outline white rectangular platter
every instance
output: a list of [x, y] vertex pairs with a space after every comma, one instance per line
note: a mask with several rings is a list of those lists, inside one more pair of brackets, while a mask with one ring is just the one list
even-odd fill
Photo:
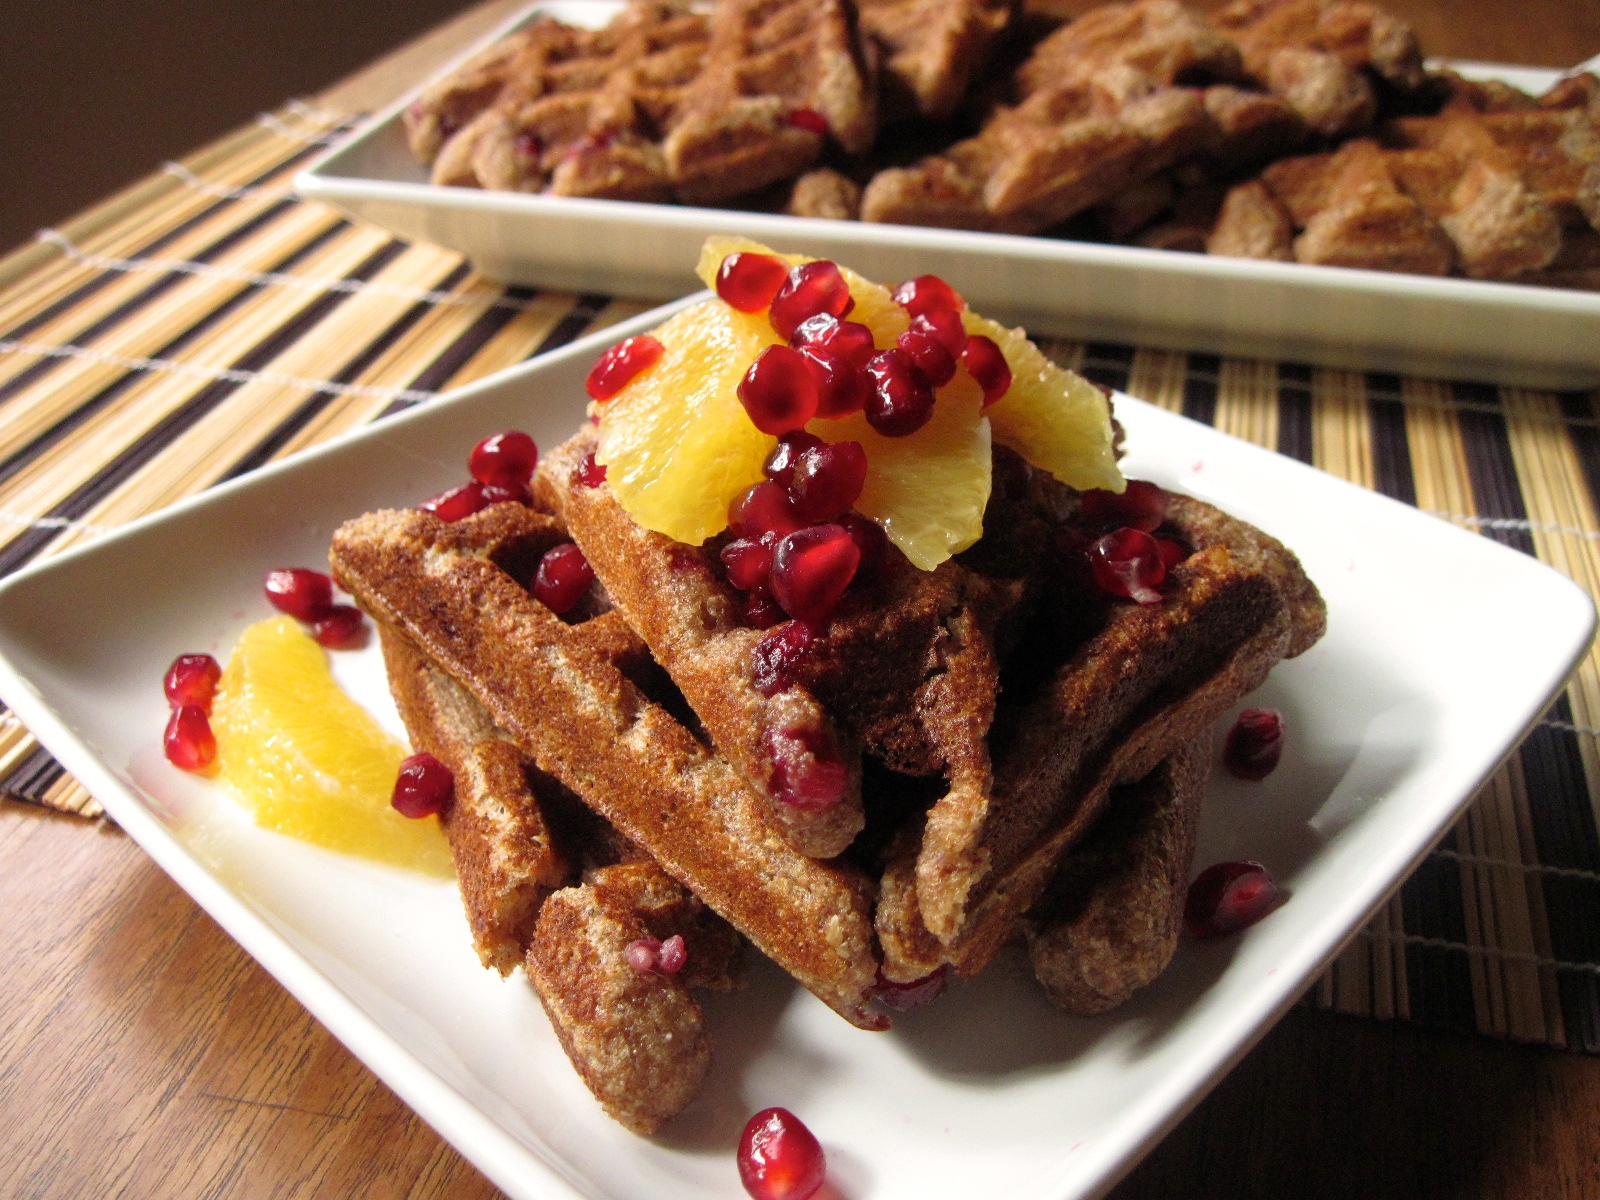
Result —
[[[1600, 294], [1485, 282], [1236, 259], [1053, 239], [790, 217], [738, 211], [434, 187], [406, 147], [401, 114], [415, 91], [383, 112], [296, 178], [298, 192], [412, 240], [432, 242], [460, 252], [491, 278], [541, 287], [659, 299], [681, 296], [697, 286], [689, 270], [706, 235], [742, 233], [784, 251], [836, 259], [875, 279], [898, 280], [929, 272], [943, 275], [981, 311], [1043, 333], [1182, 349], [1549, 387], [1588, 387], [1600, 383]], [[580, 26], [600, 24], [620, 6], [610, 0], [548, 0], [493, 35], [499, 37], [539, 10]], [[1540, 92], [1556, 78], [1555, 71], [1475, 65], [1462, 68]]]
[[[1296, 549], [1329, 602], [1329, 635], [1309, 653], [1279, 668], [1252, 702], [1282, 709], [1291, 735], [1283, 766], [1259, 785], [1215, 774], [1203, 822], [1198, 864], [1241, 857], [1264, 861], [1289, 891], [1287, 903], [1238, 938], [1182, 946], [1169, 972], [1124, 1008], [1102, 1020], [1069, 1019], [1049, 1006], [1015, 957], [878, 1035], [855, 1030], [765, 962], [756, 965], [750, 990], [708, 1003], [717, 1063], [703, 1095], [656, 1139], [638, 1139], [605, 1117], [572, 1072], [525, 978], [502, 979], [478, 966], [452, 884], [339, 856], [253, 827], [207, 782], [169, 767], [158, 748], [166, 711], [159, 680], [175, 653], [206, 650], [224, 657], [242, 626], [269, 614], [260, 583], [270, 567], [321, 564], [338, 523], [369, 508], [409, 505], [462, 479], [469, 448], [488, 433], [516, 426], [552, 446], [582, 420], [582, 378], [603, 346], [659, 322], [657, 311], [208, 493], [12, 577], [0, 586], [0, 695], [151, 856], [357, 1055], [502, 1189], [520, 1200], [699, 1200], [740, 1196], [733, 1155], [740, 1127], [753, 1111], [779, 1103], [800, 1114], [827, 1147], [835, 1198], [865, 1200], [996, 1194], [1015, 1200], [1066, 1200], [1100, 1194], [1191, 1107], [1273, 1022], [1427, 850], [1563, 682], [1593, 633], [1594, 608], [1579, 587], [1531, 559], [1300, 464], [1123, 396], [1129, 473], [1198, 495], [1260, 525]], [[333, 655], [337, 676], [362, 703], [395, 727], [376, 651]]]

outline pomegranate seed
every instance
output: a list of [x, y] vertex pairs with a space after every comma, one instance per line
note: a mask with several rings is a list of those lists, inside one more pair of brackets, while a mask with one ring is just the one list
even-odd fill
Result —
[[805, 357], [787, 346], [775, 345], [765, 348], [751, 366], [737, 388], [737, 394], [753, 424], [763, 432], [777, 435], [800, 429], [816, 414], [818, 399], [817, 385]]
[[687, 962], [688, 953], [685, 939], [680, 934], [674, 934], [661, 943], [657, 961], [657, 969], [661, 974], [669, 976], [676, 975]]
[[630, 968], [640, 974], [654, 973], [657, 966], [662, 943], [654, 938], [647, 937], [634, 940], [624, 948], [623, 955]]
[[872, 428], [885, 437], [904, 437], [916, 432], [931, 419], [935, 399], [933, 390], [904, 349], [895, 348], [875, 354], [866, 369], [873, 381], [874, 389], [865, 406], [866, 419]]
[[580, 482], [586, 487], [593, 488], [600, 486], [606, 480], [606, 466], [597, 462], [594, 453], [590, 452], [585, 455], [578, 468], [577, 473]]
[[1164, 567], [1169, 570], [1189, 557], [1192, 552], [1191, 548], [1184, 543], [1175, 539], [1160, 537], [1155, 537], [1155, 541]]
[[1156, 603], [1162, 598], [1156, 589], [1165, 578], [1166, 569], [1155, 539], [1143, 531], [1124, 527], [1106, 535], [1089, 546], [1088, 557], [1095, 581], [1102, 590], [1112, 595], [1130, 598], [1141, 604]]
[[796, 430], [782, 436], [764, 463], [763, 472], [767, 478], [787, 488], [792, 479], [795, 464], [799, 456], [805, 451], [824, 444], [821, 438], [802, 430]]
[[823, 730], [783, 727], [766, 730], [763, 747], [773, 763], [771, 786], [774, 797], [784, 804], [806, 811], [822, 811], [841, 801], [848, 786], [848, 772], [831, 740]]
[[757, 540], [742, 538], [726, 543], [719, 554], [730, 583], [741, 591], [747, 592], [766, 586], [772, 565], [772, 549]]
[[1191, 884], [1187, 892], [1184, 914], [1185, 927], [1190, 936], [1199, 939], [1220, 937], [1248, 927], [1265, 915], [1280, 902], [1283, 894], [1263, 865], [1252, 861], [1221, 862], [1205, 869]]
[[331, 607], [328, 612], [312, 623], [312, 633], [315, 640], [328, 649], [345, 650], [362, 648], [367, 642], [367, 629], [361, 610], [351, 605], [338, 604]]
[[842, 357], [859, 369], [863, 369], [876, 350], [872, 332], [867, 326], [856, 322], [841, 320], [827, 313], [820, 313], [801, 323], [790, 337], [790, 346], [798, 350], [826, 350], [837, 356]]
[[799, 681], [801, 670], [810, 654], [815, 637], [811, 628], [803, 621], [789, 620], [765, 635], [752, 650], [752, 677], [757, 690], [769, 697], [796, 685]]
[[585, 386], [587, 394], [596, 401], [606, 401], [611, 399], [639, 374], [655, 364], [665, 351], [661, 342], [648, 335], [639, 335], [624, 340], [603, 353], [587, 376]]
[[1001, 399], [1009, 389], [1013, 376], [1009, 365], [997, 343], [985, 335], [971, 335], [961, 357], [969, 372], [982, 389], [985, 407]]
[[786, 615], [778, 604], [772, 598], [769, 590], [764, 586], [752, 590], [746, 598], [744, 609], [744, 618], [747, 625], [757, 629], [770, 629], [786, 621]]
[[826, 1159], [820, 1144], [808, 1128], [788, 1110], [774, 1106], [756, 1113], [744, 1128], [738, 1148], [737, 1161], [741, 1182], [753, 1200], [808, 1200], [822, 1185], [826, 1172]]
[[175, 708], [192, 704], [208, 714], [222, 669], [210, 654], [183, 654], [174, 659], [164, 678], [164, 691], [170, 706]]
[[779, 336], [787, 340], [804, 321], [822, 312], [840, 319], [850, 311], [854, 303], [842, 274], [832, 261], [820, 260], [793, 267], [769, 306], [769, 320]]
[[420, 752], [407, 757], [401, 764], [391, 798], [392, 807], [405, 817], [416, 819], [441, 813], [450, 801], [453, 790], [453, 772], [430, 753]]
[[825, 349], [808, 349], [800, 352], [812, 374], [817, 391], [817, 404], [815, 415], [822, 418], [840, 418], [862, 410], [871, 392], [871, 382], [864, 372], [843, 357]]
[[325, 614], [332, 606], [332, 580], [327, 574], [310, 569], [297, 567], [274, 570], [268, 573], [265, 584], [266, 597], [277, 609], [304, 622], [310, 622]]
[[944, 992], [949, 983], [949, 967], [945, 965], [914, 981], [903, 983], [887, 980], [880, 969], [873, 991], [874, 996], [893, 1009], [903, 1012], [926, 1004]]
[[495, 484], [482, 484], [482, 494], [485, 508], [492, 504], [512, 502], [527, 506], [532, 506], [532, 496], [529, 487], [525, 484], [506, 486]]
[[821, 113], [811, 108], [802, 108], [789, 111], [784, 120], [791, 126], [812, 132], [820, 136], [826, 136], [829, 131], [829, 127], [826, 117]]
[[538, 138], [530, 132], [522, 131], [517, 134], [513, 140], [514, 147], [518, 153], [530, 159], [539, 160], [543, 150], [542, 144]]
[[800, 516], [812, 521], [829, 521], [841, 515], [853, 505], [860, 494], [866, 478], [868, 464], [864, 449], [854, 440], [808, 448], [798, 458], [793, 469], [790, 490], [793, 508]]
[[536, 572], [532, 589], [535, 597], [556, 615], [562, 615], [573, 609], [589, 590], [594, 580], [594, 573], [581, 549], [570, 541], [553, 547], [543, 555]]
[[769, 305], [790, 272], [788, 264], [777, 258], [757, 253], [733, 252], [723, 259], [716, 278], [715, 291], [724, 301], [737, 310], [748, 313], [758, 312]]
[[511, 430], [494, 435], [480, 442], [469, 455], [469, 471], [473, 478], [481, 483], [507, 488], [525, 487], [530, 481], [538, 461], [538, 449], [532, 437], [523, 431]]
[[838, 518], [837, 523], [844, 527], [856, 543], [861, 559], [857, 572], [857, 578], [871, 578], [884, 566], [890, 548], [887, 536], [875, 522], [854, 512], [847, 512]]
[[896, 345], [910, 357], [930, 385], [936, 388], [948, 383], [956, 372], [957, 360], [934, 333], [914, 327], [898, 336]]
[[912, 318], [910, 328], [933, 337], [954, 357], [959, 359], [966, 347], [969, 337], [959, 312], [943, 309], [932, 309]]
[[959, 312], [966, 307], [964, 299], [947, 283], [936, 275], [923, 275], [899, 285], [893, 292], [893, 299], [915, 317], [936, 310]]
[[216, 744], [206, 711], [197, 704], [182, 704], [174, 709], [164, 732], [163, 743], [165, 756], [170, 763], [186, 771], [202, 771], [215, 760]]
[[1256, 781], [1263, 779], [1277, 767], [1283, 750], [1285, 730], [1281, 714], [1277, 710], [1251, 708], [1242, 711], [1225, 739], [1223, 762], [1230, 773], [1242, 779]]
[[764, 480], [753, 485], [738, 496], [730, 507], [730, 528], [743, 537], [756, 538], [769, 533], [782, 537], [803, 527], [806, 523], [794, 511], [789, 493], [782, 485], [770, 480]]
[[1167, 492], [1154, 483], [1141, 480], [1129, 480], [1125, 489], [1121, 494], [1101, 489], [1089, 489], [1082, 493], [1082, 513], [1086, 522], [1106, 528], [1125, 526], [1148, 533], [1154, 532], [1165, 519], [1170, 498]]
[[847, 588], [859, 565], [861, 554], [847, 530], [835, 523], [807, 527], [786, 535], [775, 547], [770, 586], [775, 599], [791, 616], [812, 624], [820, 624], [828, 618]]
[[437, 495], [419, 505], [420, 510], [431, 513], [446, 522], [456, 522], [484, 509], [488, 503], [483, 485], [474, 480], [451, 489]]

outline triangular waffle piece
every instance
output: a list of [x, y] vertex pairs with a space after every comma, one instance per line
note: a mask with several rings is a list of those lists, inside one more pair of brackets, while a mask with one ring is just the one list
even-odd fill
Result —
[[[1064, 663], [1043, 684], [1015, 688], [989, 737], [995, 765], [993, 787], [984, 795], [948, 793], [932, 805], [920, 839], [902, 838], [885, 871], [876, 919], [888, 978], [903, 981], [921, 977], [948, 961], [962, 974], [975, 974], [1014, 933], [1017, 920], [1036, 900], [1061, 856], [1095, 822], [1112, 787], [1138, 779], [1203, 731], [1230, 706], [1261, 683], [1277, 660], [1303, 651], [1320, 636], [1326, 619], [1322, 602], [1291, 553], [1265, 534], [1194, 499], [1173, 496], [1165, 528], [1195, 551], [1171, 571], [1159, 604], [1116, 602], [1107, 605], [1102, 623], [1080, 632]], [[1093, 607], [1092, 592], [1077, 588], [1058, 597], [1061, 607], [1045, 620], [1068, 623]]]
[[[596, 446], [592, 426], [542, 457], [539, 474], [540, 495], [568, 526], [620, 612], [689, 701], [717, 750], [763, 799], [768, 818], [801, 853], [827, 859], [842, 853], [862, 827], [859, 741], [843, 734], [810, 690], [799, 686], [764, 694], [755, 677], [755, 653], [765, 634], [742, 622], [742, 608], [706, 549], [686, 546], [639, 527], [616, 502], [607, 486], [588, 487], [581, 478], [581, 464]], [[840, 801], [825, 808], [801, 807], [782, 800], [786, 776], [809, 765], [790, 761], [808, 746], [813, 754], [831, 755], [846, 767], [849, 782]]]
[[762, 803], [732, 767], [708, 750], [668, 709], [648, 698], [615, 657], [620, 617], [611, 612], [571, 625], [537, 602], [518, 579], [564, 533], [554, 519], [514, 504], [499, 504], [451, 525], [420, 511], [380, 511], [347, 522], [334, 536], [331, 558], [336, 577], [376, 619], [397, 629], [475, 698], [519, 749], [584, 800], [828, 1005], [862, 1028], [882, 1028], [885, 1022], [867, 1009], [876, 974], [870, 915], [871, 882], [851, 867], [810, 858], [790, 848], [765, 817]]
[[1023, 924], [1033, 971], [1053, 1004], [1075, 1015], [1091, 1016], [1110, 1011], [1157, 978], [1170, 962], [1178, 943], [1200, 809], [1210, 766], [1210, 738], [1205, 735], [1190, 742], [1140, 781], [1113, 790], [1104, 814], [1081, 843], [1069, 850]]
[[800, 174], [817, 160], [829, 135], [848, 152], [864, 151], [876, 134], [875, 104], [852, 11], [840, 0], [721, 0], [707, 13], [673, 0], [635, 0], [603, 29], [590, 31], [541, 22], [521, 37], [513, 58], [495, 57], [429, 89], [410, 119], [414, 145], [425, 152], [441, 131], [491, 90], [485, 79], [503, 72], [504, 83], [467, 123], [457, 124], [432, 159], [434, 183], [578, 196], [713, 203]]
[[953, 114], [972, 83], [986, 66], [993, 43], [1010, 21], [1014, 5], [1011, 0], [858, 0], [861, 27], [883, 54], [880, 81], [884, 122], [916, 115], [937, 119]]

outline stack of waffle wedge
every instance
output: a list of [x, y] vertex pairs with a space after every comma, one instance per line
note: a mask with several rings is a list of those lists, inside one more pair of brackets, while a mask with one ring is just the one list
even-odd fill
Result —
[[1204, 14], [1172, 0], [1113, 2], [1059, 24], [1045, 0], [634, 0], [601, 30], [575, 29], [544, 16], [427, 89], [405, 115], [412, 148], [437, 183], [588, 197], [779, 209], [796, 215], [1108, 240], [1159, 248], [1582, 288], [1600, 288], [1600, 80], [1580, 74], [1540, 98], [1427, 69], [1406, 23], [1365, 0], [1238, 0]]
[[[888, 1028], [881, 1004], [982, 970], [1008, 941], [1024, 941], [1046, 993], [1069, 1013], [1103, 1013], [1155, 978], [1174, 954], [1210, 751], [1207, 730], [1284, 658], [1301, 653], [1322, 634], [1324, 605], [1292, 553], [1266, 534], [1195, 499], [1173, 496], [1162, 533], [1193, 549], [1163, 585], [1161, 602], [1143, 605], [1105, 595], [1088, 578], [1083, 547], [1096, 536], [1076, 493], [998, 447], [983, 539], [930, 572], [889, 554], [775, 683], [711, 543], [695, 548], [642, 529], [585, 469], [596, 435], [590, 426], [541, 460], [530, 505], [499, 503], [452, 524], [420, 510], [375, 511], [345, 523], [332, 542], [333, 572], [378, 624], [392, 689], [413, 741], [454, 772], [455, 796], [443, 817], [476, 947], [487, 967], [526, 970], [576, 1068], [608, 1113], [647, 1134], [691, 1101], [711, 1059], [695, 989], [736, 987], [746, 941], [859, 1029]], [[577, 608], [559, 617], [536, 600], [527, 584], [544, 551], [575, 539], [594, 569], [597, 582]], [[823, 748], [847, 765], [849, 784], [839, 804], [808, 811], [776, 799], [787, 756]], [[674, 975], [629, 966], [630, 943], [684, 937], [688, 964]]]

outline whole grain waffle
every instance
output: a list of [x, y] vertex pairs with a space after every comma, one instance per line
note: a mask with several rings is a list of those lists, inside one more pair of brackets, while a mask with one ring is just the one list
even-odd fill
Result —
[[1040, 232], [1088, 208], [1110, 202], [1180, 164], [1197, 163], [1205, 174], [1231, 171], [1300, 142], [1305, 127], [1284, 100], [1235, 86], [1244, 76], [1238, 47], [1175, 0], [1139, 0], [1098, 9], [1045, 38], [1015, 73], [1010, 87], [1016, 104], [997, 109], [977, 134], [911, 166], [880, 171], [869, 183], [862, 199], [862, 219], [1023, 233]]
[[1441, 275], [1455, 273], [1478, 278], [1593, 286], [1600, 201], [1600, 80], [1588, 74], [1567, 79], [1538, 101], [1507, 90], [1460, 86], [1438, 116], [1398, 118], [1379, 129], [1377, 138], [1352, 140], [1334, 152], [1278, 161], [1227, 195], [1207, 244], [1213, 253]]
[[881, 54], [881, 106], [884, 123], [916, 115], [936, 119], [951, 116], [988, 62], [992, 45], [1013, 18], [1014, 0], [856, 0], [862, 29]]
[[[883, 1028], [883, 1018], [867, 1010], [877, 969], [871, 929], [871, 880], [848, 863], [819, 861], [792, 849], [768, 818], [765, 804], [726, 761], [712, 752], [672, 710], [682, 709], [668, 680], [650, 677], [637, 643], [614, 610], [569, 624], [534, 599], [523, 583], [545, 549], [566, 537], [556, 519], [518, 505], [501, 503], [452, 525], [419, 511], [379, 511], [348, 521], [335, 535], [330, 559], [336, 576], [374, 618], [400, 634], [479, 703], [507, 738], [539, 767], [583, 800], [783, 968], [847, 1019], [866, 1029]], [[652, 699], [638, 681], [643, 680], [661, 699]]]
[[853, 10], [842, 0], [719, 0], [707, 15], [678, 0], [636, 0], [604, 28], [590, 32], [540, 20], [520, 35], [515, 54], [469, 63], [462, 78], [431, 87], [407, 117], [414, 147], [426, 151], [439, 131], [491, 90], [489, 80], [504, 77], [493, 98], [445, 139], [431, 162], [434, 183], [582, 196], [708, 204], [797, 175], [818, 160], [828, 134], [849, 153], [866, 149], [876, 132], [874, 95]]
[[[579, 1075], [610, 1114], [635, 1132], [651, 1133], [693, 1099], [709, 1066], [711, 1049], [692, 989], [728, 990], [742, 985], [742, 942], [738, 934], [634, 845], [529, 761], [494, 724], [487, 711], [391, 626], [379, 627], [391, 687], [414, 746], [437, 756], [454, 773], [453, 797], [441, 816], [454, 859], [466, 914], [484, 963], [505, 973], [522, 964]], [[687, 949], [683, 967], [676, 975], [637, 971], [627, 964], [626, 947], [643, 937], [662, 941], [682, 936]]]
[[[1022, 635], [1032, 679], [1012, 672], [987, 737], [994, 781], [984, 793], [951, 789], [932, 804], [920, 834], [896, 839], [883, 874], [876, 923], [888, 979], [913, 980], [948, 962], [961, 974], [977, 973], [1015, 932], [1021, 915], [1036, 902], [1062, 854], [1092, 827], [1114, 786], [1139, 780], [1211, 725], [1225, 710], [1261, 683], [1273, 665], [1310, 647], [1325, 628], [1325, 608], [1291, 552], [1263, 533], [1192, 498], [1173, 496], [1165, 534], [1186, 543], [1194, 552], [1171, 571], [1159, 605], [1104, 600], [1069, 568], [1078, 555], [1067, 550], [1068, 573], [1054, 575], [1033, 628]], [[1061, 663], [1040, 680], [1040, 663]], [[1075, 544], [1070, 522], [1065, 542]]]
[[1110, 1011], [1157, 978], [1169, 963], [1177, 947], [1211, 749], [1209, 736], [1198, 737], [1162, 763], [1144, 779], [1112, 790], [1103, 815], [1083, 841], [1068, 851], [1023, 923], [1031, 965], [1053, 1004], [1074, 1015], [1090, 1016]]

